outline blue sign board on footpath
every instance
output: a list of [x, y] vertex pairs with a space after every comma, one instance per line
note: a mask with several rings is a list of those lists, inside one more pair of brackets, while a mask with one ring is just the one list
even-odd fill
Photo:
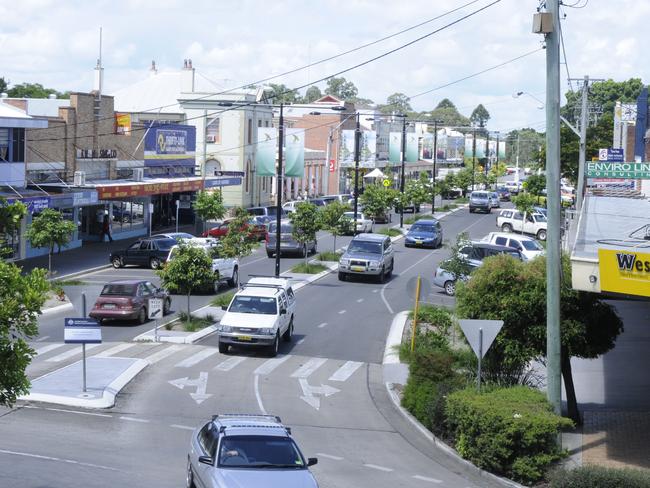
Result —
[[88, 344], [90, 343], [99, 344], [102, 342], [101, 331], [101, 327], [95, 319], [89, 318], [64, 318], [64, 343]]

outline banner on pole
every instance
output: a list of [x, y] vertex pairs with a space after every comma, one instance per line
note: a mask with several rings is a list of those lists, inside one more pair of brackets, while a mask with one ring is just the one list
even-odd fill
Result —
[[361, 136], [360, 161], [360, 167], [369, 168], [375, 168], [376, 164], [376, 132], [372, 131], [362, 131]]
[[339, 163], [340, 167], [354, 167], [354, 144], [355, 130], [342, 130], [341, 133], [340, 154]]
[[256, 176], [260, 177], [265, 176], [276, 176], [276, 159], [277, 137], [277, 128], [261, 127], [258, 130], [258, 139], [257, 150], [255, 158], [256, 172]]
[[414, 132], [410, 132], [406, 134], [406, 150], [405, 161], [411, 163], [418, 162], [419, 158], [419, 143], [417, 134]]
[[401, 163], [401, 152], [402, 132], [389, 132], [389, 159], [391, 163], [397, 164]]
[[304, 177], [304, 168], [305, 164], [304, 157], [304, 141], [305, 133], [304, 129], [296, 129], [290, 128], [286, 130], [285, 145], [285, 169], [284, 174], [288, 177]]

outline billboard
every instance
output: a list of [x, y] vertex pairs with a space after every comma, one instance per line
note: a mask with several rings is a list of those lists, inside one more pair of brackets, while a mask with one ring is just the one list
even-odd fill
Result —
[[650, 162], [631, 163], [623, 162], [595, 161], [586, 162], [586, 174], [587, 178], [604, 178], [627, 179], [650, 179]]
[[277, 138], [277, 129], [270, 127], [258, 127], [257, 150], [255, 156], [256, 176], [260, 177], [267, 176], [276, 176], [276, 152], [278, 143]]
[[627, 250], [598, 249], [599, 267], [601, 287], [601, 291], [606, 291], [618, 293], [650, 297], [650, 254]]
[[406, 153], [405, 158], [406, 162], [413, 163], [418, 162], [419, 158], [419, 139], [417, 134], [413, 132], [407, 132], [406, 135]]
[[125, 135], [131, 135], [131, 114], [127, 113], [115, 113], [115, 128], [116, 134]]
[[195, 166], [196, 127], [191, 126], [180, 125], [172, 124], [159, 125], [154, 124], [146, 130], [144, 140], [144, 156], [145, 166]]

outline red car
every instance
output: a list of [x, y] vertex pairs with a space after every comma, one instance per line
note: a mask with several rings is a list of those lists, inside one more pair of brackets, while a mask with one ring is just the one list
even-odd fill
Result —
[[[258, 240], [264, 240], [266, 237], [267, 230], [265, 225], [251, 218], [246, 226], [249, 230], [249, 236]], [[202, 237], [208, 237], [219, 238], [223, 237], [227, 234], [229, 226], [233, 219], [227, 219], [208, 231], [202, 233]]]
[[148, 298], [161, 298], [163, 302], [163, 316], [169, 312], [171, 305], [171, 299], [167, 291], [157, 287], [147, 280], [121, 280], [110, 282], [104, 286], [91, 311], [89, 316], [98, 320], [100, 324], [109, 319], [136, 320], [141, 324], [145, 323], [148, 318]]

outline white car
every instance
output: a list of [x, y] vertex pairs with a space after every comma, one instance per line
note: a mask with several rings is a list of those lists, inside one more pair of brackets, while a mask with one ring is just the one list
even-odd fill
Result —
[[272, 357], [277, 356], [281, 337], [286, 343], [292, 340], [294, 329], [294, 318], [296, 306], [294, 291], [286, 278], [256, 277], [239, 289], [228, 306], [223, 308], [226, 312], [217, 327], [219, 335], [219, 352], [224, 354], [228, 352], [230, 346], [235, 346], [267, 349]]
[[297, 206], [299, 203], [303, 203], [305, 201], [297, 200], [295, 201], [288, 201], [284, 203], [282, 207], [287, 214], [291, 213], [295, 211]]
[[527, 213], [525, 223], [523, 220], [523, 214], [515, 209], [503, 209], [497, 217], [496, 222], [497, 227], [506, 233], [511, 232], [518, 232], [536, 236], [536, 238], [542, 241], [546, 240], [547, 232], [547, 218], [541, 213]]
[[[186, 241], [189, 245], [201, 248], [212, 258], [212, 270], [215, 275], [214, 290], [216, 293], [221, 284], [225, 282], [229, 286], [234, 287], [238, 286], [239, 282], [238, 269], [239, 271], [239, 262], [237, 258], [227, 258], [220, 256], [218, 240], [213, 238], [194, 238], [194, 239]], [[172, 260], [178, 251], [179, 246], [175, 245], [170, 250], [167, 259], [168, 262]]]
[[545, 254], [545, 249], [538, 241], [531, 237], [509, 233], [497, 232], [491, 232], [480, 241], [503, 246], [505, 246], [519, 250], [526, 260], [531, 260], [538, 256]]
[[[373, 232], [374, 224], [373, 220], [366, 218], [364, 214], [360, 212], [357, 212], [356, 231], [362, 233], [366, 232], [371, 233]], [[354, 221], [354, 212], [353, 211], [349, 212], [345, 212], [342, 217], [349, 219], [350, 221]]]

